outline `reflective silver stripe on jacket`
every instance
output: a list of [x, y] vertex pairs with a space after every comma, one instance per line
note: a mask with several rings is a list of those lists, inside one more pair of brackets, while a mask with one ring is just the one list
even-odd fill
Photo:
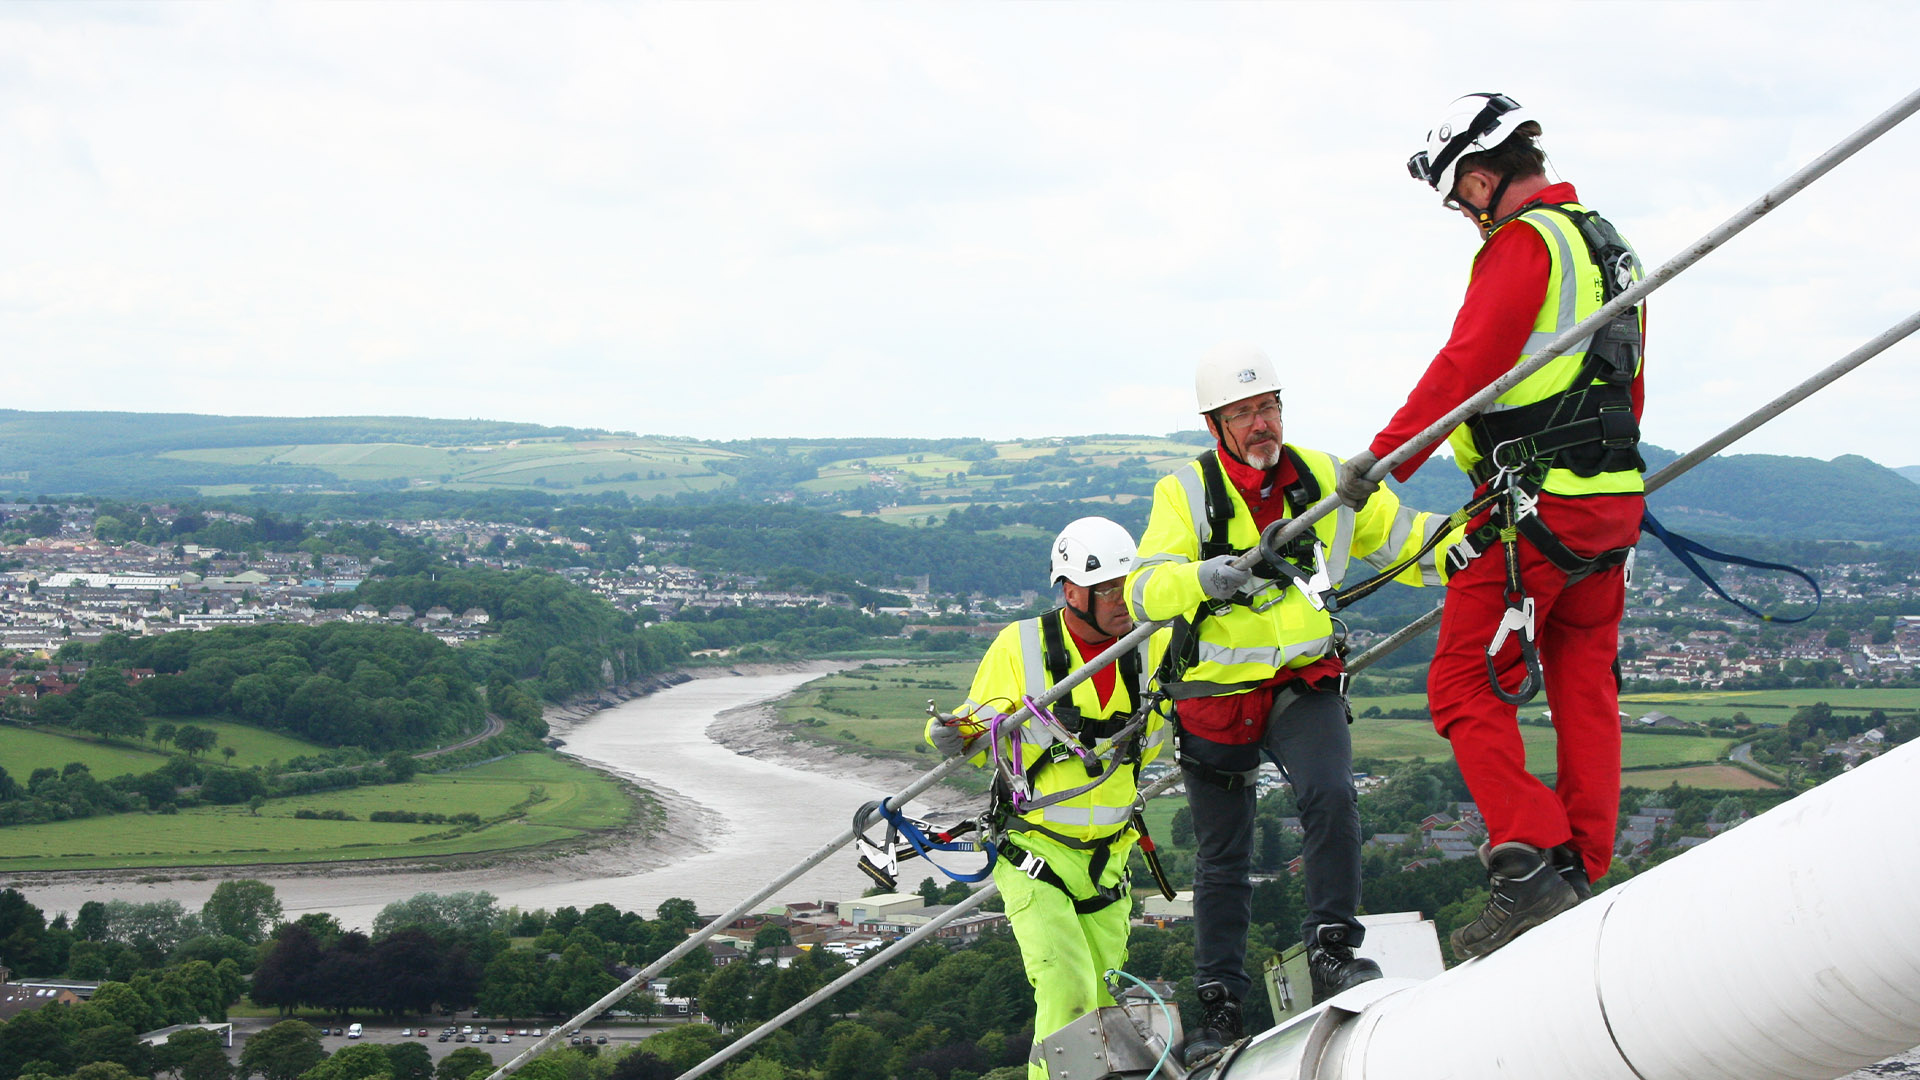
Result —
[[1089, 827], [1118, 825], [1125, 824], [1130, 818], [1133, 805], [1129, 804], [1122, 806], [1099, 806], [1079, 807], [1057, 804], [1041, 809], [1041, 816], [1045, 823], [1066, 826]]
[[1289, 661], [1304, 656], [1318, 657], [1333, 649], [1333, 641], [1328, 635], [1279, 647], [1259, 646], [1233, 648], [1201, 640], [1199, 644], [1199, 659], [1202, 663], [1211, 662], [1226, 666], [1245, 664], [1256, 664], [1277, 669], [1288, 665]]
[[[1560, 258], [1561, 280], [1554, 327], [1548, 330], [1531, 332], [1523, 348], [1522, 357], [1529, 357], [1544, 349], [1562, 334], [1577, 323], [1575, 316], [1578, 304], [1578, 267], [1573, 260], [1573, 249], [1563, 227], [1562, 219], [1556, 214], [1535, 210], [1522, 215], [1522, 220], [1540, 224], [1552, 236]], [[1592, 342], [1590, 334], [1564, 351], [1563, 355], [1586, 352]], [[1521, 406], [1495, 401], [1484, 408], [1486, 412], [1503, 411]]]

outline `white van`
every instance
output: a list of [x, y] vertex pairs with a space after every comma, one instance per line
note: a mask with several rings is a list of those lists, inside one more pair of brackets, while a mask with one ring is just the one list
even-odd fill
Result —
[[363, 1029], [361, 1023], [352, 1023], [347, 1030], [347, 1037], [350, 1039], [358, 1039], [362, 1037], [363, 1033]]

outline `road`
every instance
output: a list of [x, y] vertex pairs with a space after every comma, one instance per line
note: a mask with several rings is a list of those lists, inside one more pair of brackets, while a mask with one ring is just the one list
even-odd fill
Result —
[[423, 752], [411, 755], [417, 759], [427, 759], [470, 747], [504, 732], [505, 724], [503, 719], [489, 712], [486, 717], [487, 723], [482, 732], [458, 743], [430, 751]]

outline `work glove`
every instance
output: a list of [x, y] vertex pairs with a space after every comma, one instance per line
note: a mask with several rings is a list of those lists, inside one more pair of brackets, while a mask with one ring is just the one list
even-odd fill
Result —
[[957, 757], [964, 754], [968, 740], [956, 727], [941, 723], [934, 723], [930, 733], [930, 742], [943, 757]]
[[1336, 489], [1343, 502], [1356, 509], [1364, 505], [1368, 499], [1379, 487], [1379, 482], [1365, 475], [1377, 464], [1377, 457], [1369, 451], [1363, 451], [1340, 463], [1336, 472]]
[[1202, 562], [1198, 568], [1198, 578], [1202, 589], [1209, 598], [1216, 600], [1229, 600], [1246, 586], [1251, 577], [1251, 570], [1235, 565], [1233, 555], [1220, 555]]

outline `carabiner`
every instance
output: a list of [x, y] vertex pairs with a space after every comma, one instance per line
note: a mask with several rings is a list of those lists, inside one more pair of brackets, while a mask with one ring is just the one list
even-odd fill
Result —
[[[1496, 696], [1505, 703], [1518, 706], [1528, 703], [1539, 691], [1543, 683], [1543, 675], [1534, 639], [1534, 599], [1527, 595], [1517, 605], [1511, 596], [1500, 625], [1486, 650], [1485, 660], [1489, 681]], [[1520, 686], [1511, 694], [1503, 688], [1500, 682], [1496, 659], [1508, 636], [1515, 632], [1519, 632], [1521, 656], [1527, 673]]]

